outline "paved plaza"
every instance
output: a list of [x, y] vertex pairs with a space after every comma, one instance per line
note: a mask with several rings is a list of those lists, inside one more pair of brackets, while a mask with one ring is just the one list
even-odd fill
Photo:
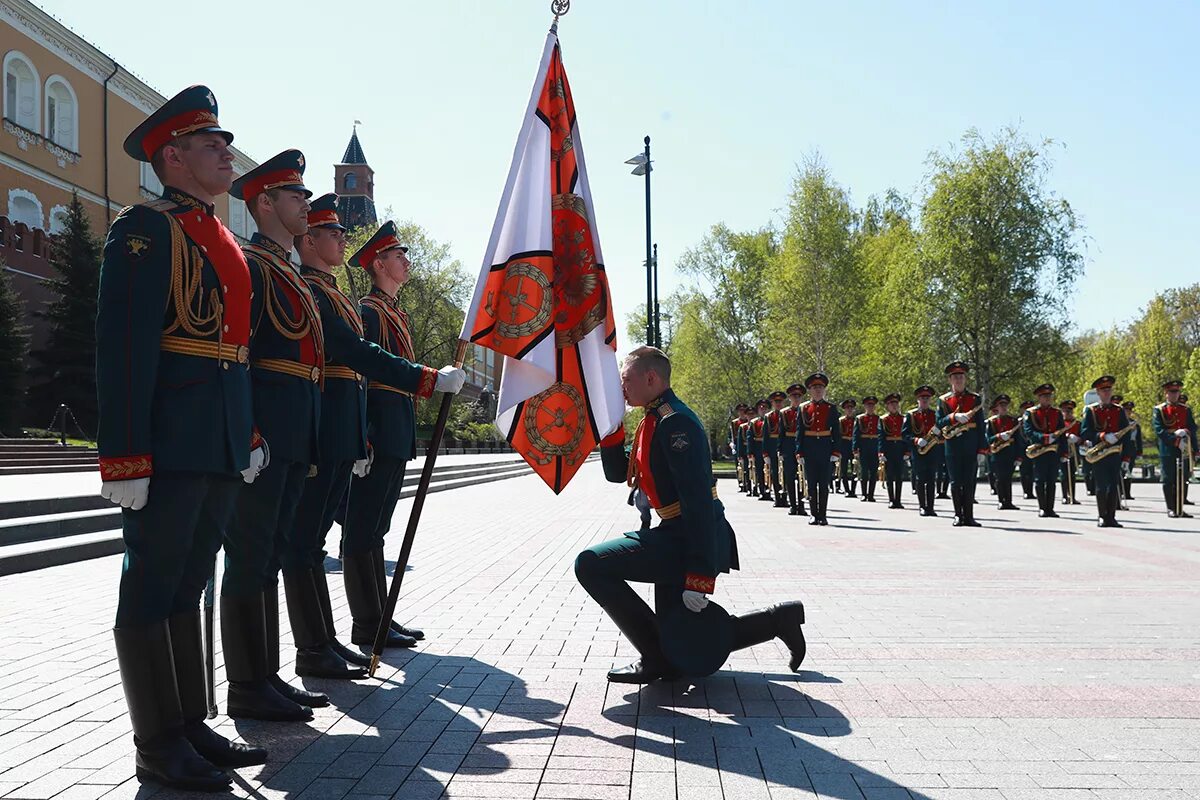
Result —
[[[271, 747], [270, 763], [237, 772], [234, 795], [265, 798], [480, 798], [612, 800], [862, 798], [1080, 799], [1200, 798], [1200, 521], [1166, 519], [1157, 485], [1138, 485], [1123, 529], [1097, 529], [1090, 504], [1064, 509], [1061, 520], [1038, 520], [1030, 500], [1019, 513], [979, 506], [980, 529], [951, 528], [948, 501], [939, 501], [939, 519], [920, 518], [910, 495], [903, 512], [832, 496], [829, 527], [821, 528], [720, 486], [739, 540], [743, 571], [719, 578], [715, 598], [734, 614], [794, 597], [807, 604], [809, 652], [801, 675], [786, 672], [786, 654], [778, 642], [737, 653], [720, 673], [705, 680], [641, 687], [607, 685], [604, 672], [635, 657], [610, 622], [575, 583], [571, 565], [578, 550], [637, 525], [623, 488], [604, 483], [598, 463], [588, 463], [559, 498], [532, 476], [430, 495], [401, 600], [401, 617], [429, 634], [417, 651], [389, 651], [379, 679], [347, 683], [305, 680], [334, 700], [308, 724], [241, 723], [217, 717], [222, 733]], [[111, 638], [120, 556], [0, 578], [0, 798], [182, 797], [134, 780], [132, 743]], [[335, 611], [344, 640], [350, 623], [339, 578], [333, 580]], [[396, 553], [410, 501], [403, 501], [386, 552]], [[224, 706], [224, 671], [218, 671], [218, 697]]]

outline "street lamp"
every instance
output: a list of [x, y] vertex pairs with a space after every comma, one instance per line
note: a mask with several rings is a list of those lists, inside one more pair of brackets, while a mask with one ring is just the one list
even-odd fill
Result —
[[658, 271], [657, 242], [653, 246], [652, 264], [654, 307], [654, 324], [655, 346], [662, 350], [662, 343], [660, 317], [660, 311], [658, 279]]
[[650, 175], [652, 168], [652, 162], [650, 156], [650, 138], [647, 134], [644, 139], [644, 152], [636, 155], [629, 159], [625, 163], [633, 166], [632, 175], [645, 177], [646, 217], [646, 261], [647, 297], [646, 308], [647, 312], [646, 343], [654, 346], [656, 342], [655, 329], [655, 316], [652, 245], [651, 230], [651, 198]]

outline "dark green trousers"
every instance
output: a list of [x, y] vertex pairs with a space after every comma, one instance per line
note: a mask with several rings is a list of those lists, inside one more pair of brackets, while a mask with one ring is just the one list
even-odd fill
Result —
[[1057, 478], [1060, 464], [1060, 457], [1057, 451], [1051, 451], [1040, 456], [1032, 460], [1035, 479], [1039, 483], [1055, 483]]
[[273, 461], [258, 476], [253, 484], [244, 485], [238, 496], [233, 516], [224, 538], [225, 554], [225, 571], [222, 584], [222, 596], [248, 598], [262, 591], [276, 591], [280, 566], [289, 573], [307, 570], [312, 565], [296, 556], [300, 549], [294, 545], [294, 521], [309, 469], [309, 465], [285, 461]]
[[137, 511], [122, 510], [125, 556], [120, 580], [116, 627], [141, 627], [165, 620], [178, 613], [196, 610], [221, 545], [222, 532], [228, 523], [242, 481], [240, 476], [161, 471], [151, 477], [147, 506]]
[[295, 557], [306, 560], [313, 569], [324, 569], [327, 536], [333, 524], [335, 514], [352, 476], [353, 461], [334, 461], [318, 463], [317, 474], [305, 481], [296, 516], [294, 543], [299, 550]]
[[369, 474], [364, 479], [354, 476], [351, 482], [349, 501], [343, 526], [342, 550], [344, 555], [354, 555], [367, 552], [382, 547], [403, 486], [407, 460], [377, 454]]

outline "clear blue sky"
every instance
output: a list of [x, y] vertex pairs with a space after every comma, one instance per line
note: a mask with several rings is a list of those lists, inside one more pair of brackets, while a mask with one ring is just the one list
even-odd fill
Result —
[[[1200, 103], [1198, 99], [1200, 4], [1186, 0], [1137, 5], [1124, 2], [901, 3], [707, 2], [700, 0], [576, 0], [560, 31], [596, 202], [599, 231], [620, 319], [644, 297], [644, 188], [623, 163], [650, 133], [654, 154], [654, 235], [659, 244], [663, 297], [674, 286], [673, 259], [719, 220], [744, 229], [777, 219], [797, 162], [817, 150], [858, 204], [892, 186], [909, 195], [921, 181], [929, 149], [947, 147], [971, 126], [990, 134], [1008, 125], [1058, 142], [1051, 185], [1073, 204], [1088, 229], [1087, 270], [1074, 299], [1075, 319], [1084, 328], [1128, 319], [1160, 289], [1199, 280]], [[548, 0], [351, 2], [212, 1], [159, 7], [133, 0], [37, 0], [44, 8], [166, 95], [198, 81], [214, 88], [224, 125], [237, 134], [237, 145], [257, 160], [293, 146], [307, 154], [309, 186], [327, 192], [355, 120], [377, 179], [377, 206], [422, 223], [474, 273], [479, 267], [550, 17]]]

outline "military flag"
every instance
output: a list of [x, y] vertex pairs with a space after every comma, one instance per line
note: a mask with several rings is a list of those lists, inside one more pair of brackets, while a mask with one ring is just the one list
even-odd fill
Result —
[[464, 322], [461, 338], [505, 355], [495, 422], [511, 444], [557, 494], [563, 489], [601, 438], [621, 424], [625, 408], [616, 361], [616, 335], [612, 304], [602, 256], [575, 109], [555, 26], [549, 33], [521, 128], [474, 294]]

